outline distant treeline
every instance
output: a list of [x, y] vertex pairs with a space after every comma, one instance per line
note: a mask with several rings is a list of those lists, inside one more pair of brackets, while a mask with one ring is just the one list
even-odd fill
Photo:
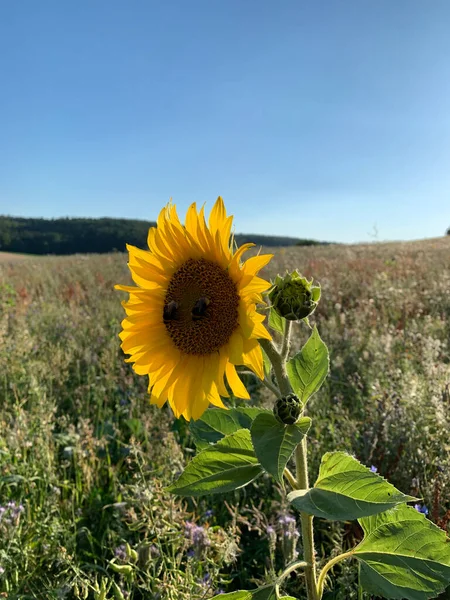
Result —
[[[93, 219], [87, 218], [61, 218], [57, 219], [27, 218], [0, 216], [0, 251], [36, 254], [36, 255], [47, 254], [63, 255], [79, 253], [105, 253], [113, 251], [124, 251], [127, 243], [143, 248], [146, 247], [148, 228], [156, 225], [152, 222], [139, 220], [108, 218]], [[311, 240], [302, 240], [288, 237], [253, 234], [236, 234], [236, 243], [252, 242], [258, 245], [275, 246], [302, 245], [312, 245], [321, 243]]]

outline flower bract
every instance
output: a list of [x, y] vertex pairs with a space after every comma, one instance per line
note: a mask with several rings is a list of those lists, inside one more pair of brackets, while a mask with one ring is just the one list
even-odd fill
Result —
[[149, 376], [150, 402], [162, 407], [167, 400], [177, 418], [182, 414], [187, 420], [199, 418], [210, 404], [224, 408], [221, 397], [229, 397], [225, 380], [236, 397], [248, 399], [249, 395], [236, 370], [236, 365], [244, 365], [263, 379], [263, 359], [258, 339], [271, 337], [263, 324], [265, 317], [257, 312], [256, 304], [262, 301], [262, 293], [270, 287], [270, 283], [256, 275], [270, 260], [271, 254], [253, 256], [241, 264], [242, 255], [254, 244], [245, 244], [234, 250], [231, 233], [232, 217], [227, 215], [222, 199], [218, 198], [206, 223], [203, 207], [199, 212], [194, 202], [188, 209], [184, 226], [180, 221], [174, 204], [169, 203], [160, 213], [156, 226], [148, 231], [148, 251], [128, 245], [130, 274], [138, 287], [119, 285], [115, 288], [129, 293], [129, 299], [123, 303], [127, 316], [122, 323], [121, 346], [137, 374]]

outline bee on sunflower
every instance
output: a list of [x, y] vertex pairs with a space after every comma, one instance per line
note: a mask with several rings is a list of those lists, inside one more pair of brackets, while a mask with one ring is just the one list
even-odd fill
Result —
[[231, 230], [233, 217], [227, 215], [223, 201], [219, 196], [211, 212], [207, 226], [203, 208], [198, 212], [194, 202], [188, 209], [184, 225], [180, 222], [175, 205], [170, 203], [160, 211], [156, 227], [150, 228], [148, 235], [148, 251], [128, 245], [130, 274], [138, 287], [119, 285], [115, 288], [129, 293], [129, 300], [123, 303], [127, 317], [122, 321], [121, 346], [137, 374], [148, 375], [150, 402], [161, 407], [168, 401], [176, 417], [182, 416], [187, 420], [200, 418], [210, 404], [224, 408], [222, 397], [229, 397], [225, 379], [234, 395], [249, 400], [249, 395], [236, 370], [237, 364], [252, 369], [258, 377], [263, 378], [263, 359], [259, 339], [272, 339], [263, 322], [265, 317], [257, 312], [256, 304], [262, 302], [262, 295], [272, 284], [256, 275], [272, 259], [272, 254], [254, 256], [241, 263], [242, 255], [255, 244], [245, 244], [235, 250]]

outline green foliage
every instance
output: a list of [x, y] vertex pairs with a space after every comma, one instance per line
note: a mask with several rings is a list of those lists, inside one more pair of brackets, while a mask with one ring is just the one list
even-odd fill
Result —
[[218, 599], [229, 600], [276, 600], [277, 597], [274, 584], [268, 586], [264, 586], [255, 590], [243, 590], [234, 592], [227, 594], [221, 594], [217, 596]]
[[308, 340], [299, 353], [294, 356], [287, 364], [287, 370], [290, 382], [297, 396], [305, 404], [311, 396], [319, 390], [329, 372], [329, 355], [327, 347], [321, 339], [316, 326], [314, 326], [313, 332]]
[[250, 436], [250, 430], [242, 429], [224, 437], [214, 445], [206, 448], [193, 458], [177, 481], [167, 488], [168, 491], [181, 496], [196, 496], [208, 494], [222, 493], [244, 487], [256, 479], [263, 472], [255, 455]]
[[219, 599], [228, 600], [252, 600], [252, 595], [250, 591], [243, 590], [241, 591], [237, 591], [225, 594], [220, 594], [216, 597]]
[[197, 447], [202, 449], [221, 440], [226, 435], [237, 431], [243, 428], [250, 429], [253, 419], [258, 415], [262, 413], [269, 412], [262, 409], [246, 407], [232, 409], [210, 408], [204, 413], [200, 419], [190, 422], [190, 430], [196, 442]]
[[274, 585], [267, 585], [269, 586], [264, 586], [252, 592], [252, 600], [276, 600], [276, 590]]
[[286, 326], [286, 320], [280, 315], [278, 313], [273, 307], [270, 307], [268, 324], [270, 328], [276, 331], [281, 334], [285, 334], [284, 333]]
[[308, 490], [300, 490], [291, 492], [288, 496], [288, 500], [299, 510], [318, 517], [331, 520], [351, 520], [376, 514], [387, 510], [400, 503], [410, 502], [417, 499], [402, 493], [381, 477], [364, 466], [348, 454], [341, 452], [331, 452], [323, 455], [319, 475], [314, 487]]
[[360, 577], [362, 586], [369, 592], [390, 599], [427, 600], [435, 597], [450, 584], [450, 540], [443, 531], [414, 509], [403, 505], [386, 512], [359, 520], [365, 535], [363, 540], [356, 548], [353, 554], [361, 563]]
[[64, 255], [78, 253], [103, 253], [115, 250], [125, 251], [126, 243], [142, 247], [146, 245], [148, 230], [150, 226], [155, 226], [155, 222], [126, 219], [102, 218], [98, 219], [84, 218], [64, 218], [56, 219], [5, 217], [0, 216], [0, 251], [26, 253], [39, 255], [46, 254], [57, 254]]
[[[89, 218], [61, 218], [57, 219], [27, 218], [0, 216], [0, 251], [26, 253], [39, 255], [46, 254], [104, 253], [116, 250], [125, 251], [126, 243], [145, 248], [147, 243], [148, 228], [156, 226], [154, 221], [108, 218], [93, 219]], [[278, 246], [285, 246], [294, 245], [300, 242], [312, 245], [322, 244], [313, 240], [303, 240], [279, 236], [267, 236], [256, 234], [239, 234], [234, 237], [239, 246], [246, 242], [252, 242], [257, 245]]]
[[308, 417], [302, 417], [295, 425], [283, 425], [271, 413], [264, 413], [257, 416], [252, 425], [251, 430], [251, 435], [254, 448], [257, 457], [262, 467], [275, 478], [278, 483], [282, 483], [284, 470], [295, 449], [309, 430], [312, 420]]

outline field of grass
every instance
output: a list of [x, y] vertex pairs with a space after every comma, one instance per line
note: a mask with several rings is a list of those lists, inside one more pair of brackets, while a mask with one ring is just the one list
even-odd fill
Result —
[[[266, 478], [229, 495], [182, 501], [164, 492], [163, 488], [174, 479], [193, 454], [195, 447], [185, 422], [175, 422], [167, 407], [160, 411], [148, 405], [145, 377], [137, 377], [124, 361], [118, 339], [125, 295], [112, 290], [115, 283], [129, 281], [125, 254], [37, 258], [14, 262], [0, 260], [0, 596], [9, 599], [140, 599], [181, 600], [210, 598], [222, 590], [256, 587], [301, 553], [301, 541], [282, 491]], [[281, 248], [264, 273], [268, 277], [294, 267], [322, 283], [322, 301], [313, 318], [331, 352], [331, 374], [308, 408], [314, 424], [310, 432], [311, 476], [314, 481], [322, 452], [332, 449], [350, 451], [368, 466], [373, 465], [402, 491], [422, 498], [432, 520], [444, 528], [449, 527], [450, 505], [450, 237], [419, 242], [348, 246]], [[349, 548], [361, 536], [357, 525], [317, 521], [317, 558]], [[357, 600], [358, 596], [354, 565], [342, 563], [334, 570], [334, 588], [326, 592], [328, 600]], [[247, 379], [255, 404], [268, 403], [267, 395], [254, 378]], [[284, 591], [304, 599], [302, 578], [292, 575]], [[294, 329], [294, 348], [304, 344], [304, 329]]]

